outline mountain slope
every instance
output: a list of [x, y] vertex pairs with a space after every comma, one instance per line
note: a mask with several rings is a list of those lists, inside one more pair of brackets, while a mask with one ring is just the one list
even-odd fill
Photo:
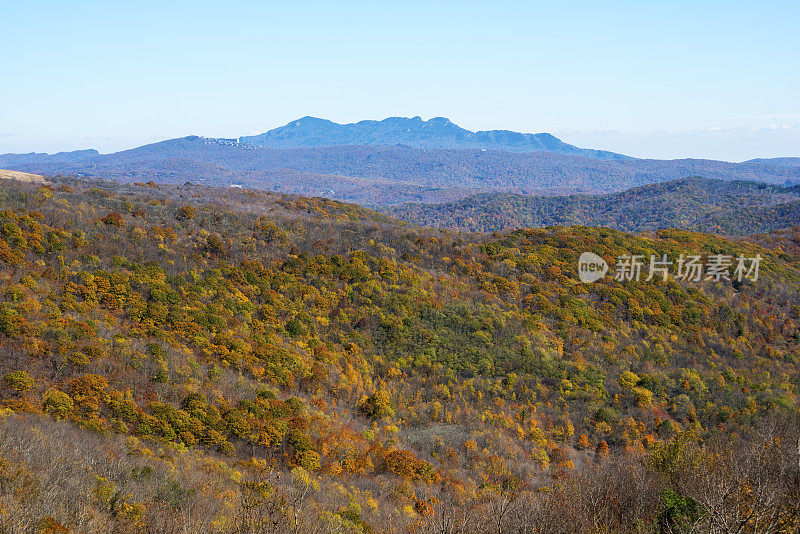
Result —
[[756, 182], [711, 180], [700, 178], [688, 178], [634, 188], [611, 195], [534, 196], [487, 193], [473, 196], [453, 202], [438, 204], [424, 204], [412, 203], [386, 208], [386, 212], [405, 220], [428, 226], [477, 232], [501, 231], [518, 228], [557, 225], [574, 225], [601, 226], [631, 232], [667, 228], [680, 228], [708, 232], [744, 235], [800, 225], [800, 189], [783, 187]]
[[497, 130], [473, 132], [460, 127], [443, 117], [436, 117], [424, 122], [421, 118], [391, 117], [380, 121], [368, 120], [347, 124], [339, 124], [328, 120], [311, 117], [305, 117], [259, 135], [238, 138], [240, 142], [248, 145], [275, 148], [287, 148], [342, 145], [368, 145], [387, 146], [399, 144], [426, 149], [444, 149], [463, 148], [530, 152], [541, 151], [613, 160], [631, 159], [624, 155], [598, 150], [582, 149], [566, 143], [547, 133], [527, 134], [504, 130]]
[[[251, 190], [56, 179], [50, 184], [3, 182], [0, 195], [0, 532], [231, 533], [261, 532], [386, 534], [547, 531], [559, 534], [636, 533], [674, 530], [675, 501], [733, 503], [692, 518], [697, 531], [709, 531], [732, 515], [747, 532], [793, 532], [800, 523], [800, 469], [797, 452], [800, 387], [800, 270], [787, 253], [743, 241], [673, 229], [639, 236], [602, 228], [566, 227], [521, 230], [497, 235], [454, 234], [416, 227], [352, 204]], [[587, 250], [614, 264], [622, 256], [726, 255], [762, 258], [759, 277], [736, 280], [579, 280], [578, 261]]]

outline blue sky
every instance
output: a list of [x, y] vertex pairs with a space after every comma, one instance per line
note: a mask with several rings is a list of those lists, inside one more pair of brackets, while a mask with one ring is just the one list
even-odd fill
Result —
[[0, 152], [57, 151], [91, 147], [111, 151], [187, 134], [228, 137], [262, 132], [308, 114], [342, 122], [398, 116], [447, 117], [466, 128], [550, 132], [569, 142], [646, 157], [708, 157], [737, 161], [759, 156], [800, 156], [800, 1], [552, 2], [329, 2], [60, 2], [9, 0], [0, 4]]

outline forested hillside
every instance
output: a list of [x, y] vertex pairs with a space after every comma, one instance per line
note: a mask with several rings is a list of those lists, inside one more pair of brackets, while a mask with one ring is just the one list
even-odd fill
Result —
[[[609, 229], [580, 226], [522, 230], [496, 235], [462, 234], [413, 226], [363, 208], [323, 199], [187, 185], [126, 184], [58, 178], [47, 184], [3, 182], [0, 200], [0, 532], [60, 532], [686, 532], [693, 528], [724, 532], [795, 532], [800, 524], [800, 488], [798, 400], [800, 384], [800, 272], [794, 252], [682, 230], [666, 230], [636, 236]], [[610, 276], [590, 285], [578, 282], [578, 256], [592, 251], [614, 267], [620, 255], [731, 255], [763, 258], [757, 280], [616, 281]], [[761, 238], [767, 246], [784, 238]]]
[[795, 159], [761, 160], [739, 163], [695, 159], [673, 160], [626, 159], [613, 160], [544, 151], [529, 152], [456, 148], [415, 148], [403, 145], [379, 146], [362, 145], [308, 146], [277, 148], [244, 145], [228, 140], [188, 136], [109, 154], [100, 154], [92, 150], [54, 154], [0, 154], [0, 167], [51, 176], [62, 175], [98, 177], [126, 182], [156, 181], [160, 183], [181, 184], [189, 181], [203, 185], [228, 187], [232, 184], [287, 193], [330, 198], [372, 206], [396, 205], [406, 202], [447, 202], [482, 193], [495, 192], [530, 195], [609, 194], [640, 186], [697, 176], [721, 180], [748, 180], [780, 185], [800, 183], [800, 168]]
[[757, 182], [712, 180], [694, 177], [633, 188], [620, 193], [605, 195], [536, 196], [489, 193], [473, 196], [453, 202], [434, 204], [411, 203], [383, 208], [385, 212], [416, 224], [469, 232], [489, 232], [557, 225], [577, 225], [600, 226], [631, 232], [676, 228], [729, 235], [744, 235], [767, 232], [800, 225], [800, 186], [784, 187]]

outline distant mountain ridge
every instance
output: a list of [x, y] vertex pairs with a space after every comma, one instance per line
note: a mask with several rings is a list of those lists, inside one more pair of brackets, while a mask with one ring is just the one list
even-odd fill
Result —
[[47, 175], [91, 176], [130, 182], [198, 183], [213, 186], [239, 185], [282, 192], [325, 197], [372, 206], [399, 204], [405, 202], [446, 202], [485, 192], [550, 195], [614, 193], [638, 186], [695, 176], [725, 180], [749, 180], [780, 184], [800, 182], [800, 166], [773, 165], [768, 162], [732, 163], [707, 160], [605, 160], [540, 151], [518, 152], [476, 149], [423, 149], [395, 146], [327, 146], [278, 149], [245, 145], [231, 141], [188, 136], [110, 154], [99, 154], [95, 151], [54, 154], [0, 155], [0, 168]]
[[[698, 159], [660, 160], [586, 156], [603, 151], [589, 151], [568, 145], [547, 134], [519, 134], [501, 131], [469, 132], [444, 119], [399, 118], [342, 125], [308, 117], [258, 136], [229, 139], [190, 136], [162, 141], [110, 154], [86, 150], [49, 155], [37, 153], [0, 155], [0, 168], [49, 176], [67, 175], [104, 178], [128, 182], [194, 183], [211, 186], [228, 186], [232, 184], [286, 193], [325, 197], [375, 207], [413, 202], [433, 203], [449, 202], [480, 193], [499, 193], [535, 195], [608, 194], [644, 185], [694, 176], [724, 180], [749, 180], [783, 185], [800, 184], [800, 158], [761, 159], [738, 163]], [[463, 148], [465, 144], [487, 143], [492, 140], [511, 149]], [[304, 144], [296, 147], [256, 146], [251, 142], [277, 145]], [[459, 145], [459, 148], [420, 148], [439, 144]], [[324, 144], [333, 142], [358, 144]]]
[[602, 159], [617, 160], [633, 159], [627, 156], [607, 151], [579, 148], [564, 142], [549, 133], [522, 133], [505, 130], [474, 131], [467, 130], [442, 117], [437, 117], [424, 121], [418, 116], [412, 118], [392, 117], [381, 120], [366, 120], [355, 123], [341, 124], [328, 120], [307, 116], [259, 135], [239, 137], [239, 142], [247, 145], [274, 148], [290, 148], [320, 146], [355, 145], [383, 146], [400, 145], [425, 149], [479, 149], [530, 152], [543, 151]]
[[777, 157], [773, 158], [757, 158], [745, 161], [744, 163], [767, 163], [771, 165], [777, 166], [794, 167], [800, 167], [800, 157]]
[[0, 160], [9, 165], [38, 165], [45, 161], [53, 163], [79, 163], [100, 155], [98, 151], [94, 149], [86, 149], [52, 154], [32, 152], [31, 153], [9, 154], [4, 154], [0, 155]]

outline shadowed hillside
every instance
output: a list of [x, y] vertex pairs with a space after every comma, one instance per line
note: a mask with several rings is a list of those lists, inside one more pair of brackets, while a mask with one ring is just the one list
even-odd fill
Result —
[[437, 204], [409, 203], [384, 210], [402, 219], [424, 225], [471, 232], [487, 232], [556, 225], [573, 225], [602, 226], [630, 232], [651, 231], [666, 228], [679, 228], [732, 235], [747, 235], [800, 225], [800, 187], [787, 188], [757, 182], [727, 181], [691, 178], [640, 187], [609, 195], [582, 195], [549, 197], [486, 193], [447, 203]]

